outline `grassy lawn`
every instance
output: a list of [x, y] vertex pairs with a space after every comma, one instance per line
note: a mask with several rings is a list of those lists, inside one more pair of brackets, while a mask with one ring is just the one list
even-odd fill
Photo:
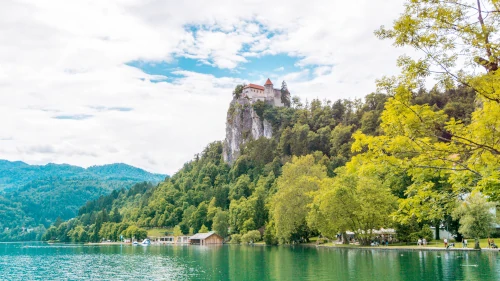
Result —
[[[483, 239], [480, 239], [480, 247], [483, 248], [488, 248], [487, 238]], [[468, 239], [468, 243], [469, 247], [474, 247], [474, 239]], [[491, 238], [493, 239], [495, 244], [500, 247], [500, 238]]]
[[[148, 234], [148, 237], [158, 237], [162, 236], [171, 235], [172, 232], [173, 234], [173, 229], [171, 228], [152, 228], [147, 230]], [[166, 234], [167, 233], [169, 234]]]

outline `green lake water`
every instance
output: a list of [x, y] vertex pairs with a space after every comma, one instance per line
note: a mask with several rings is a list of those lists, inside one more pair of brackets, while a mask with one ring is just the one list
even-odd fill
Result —
[[293, 247], [239, 246], [235, 245], [213, 246], [151, 246], [147, 247], [122, 245], [92, 246], [61, 244], [50, 245], [39, 243], [0, 243], [0, 280], [235, 280], [392, 280], [500, 280], [500, 260], [498, 252], [407, 251], [384, 251], [376, 250], [320, 248], [299, 246]]

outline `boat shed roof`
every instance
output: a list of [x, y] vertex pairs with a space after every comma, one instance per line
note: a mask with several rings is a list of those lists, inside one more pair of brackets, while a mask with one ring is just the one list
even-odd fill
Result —
[[211, 236], [215, 234], [216, 235], [218, 235], [214, 232], [209, 232], [207, 233], [198, 233], [194, 235], [189, 238], [190, 240], [197, 239], [201, 239], [199, 240], [206, 239]]

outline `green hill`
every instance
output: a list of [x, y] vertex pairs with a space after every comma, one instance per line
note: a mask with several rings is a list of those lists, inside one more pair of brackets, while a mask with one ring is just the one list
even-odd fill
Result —
[[126, 164], [112, 164], [101, 166], [93, 166], [86, 169], [80, 167], [64, 164], [30, 165], [20, 161], [12, 162], [0, 159], [0, 241], [25, 240], [33, 240], [40, 236], [50, 224], [54, 222], [58, 217], [65, 220], [75, 217], [78, 213], [78, 209], [89, 200], [93, 200], [114, 190], [127, 189], [137, 182], [150, 182], [155, 184], [164, 180], [168, 176], [159, 174], [154, 174]]
[[[293, 228], [282, 242], [303, 241], [319, 231], [307, 224], [305, 218], [310, 200], [304, 193], [293, 191], [308, 182], [314, 183], [311, 188], [323, 180], [336, 178], [343, 168], [357, 154], [350, 150], [354, 141], [352, 134], [359, 130], [369, 136], [381, 136], [380, 117], [388, 97], [381, 94], [370, 94], [364, 100], [339, 100], [334, 102], [314, 100], [304, 105], [296, 99], [293, 107], [273, 107], [259, 102], [248, 107], [234, 102], [228, 113], [228, 124], [235, 124], [235, 116], [245, 121], [248, 116], [258, 115], [272, 126], [272, 137], [253, 139], [249, 132], [240, 134], [246, 139], [240, 148], [240, 154], [231, 165], [224, 161], [224, 142], [217, 141], [210, 144], [170, 178], [156, 186], [144, 187], [145, 192], [113, 194], [88, 203], [80, 209], [80, 216], [75, 219], [52, 226], [44, 239], [57, 239], [61, 241], [99, 241], [103, 239], [116, 240], [127, 227], [175, 227], [184, 233], [196, 232], [204, 226], [213, 230], [227, 231], [228, 226], [232, 233], [241, 234], [264, 227], [268, 230], [267, 242], [276, 243], [276, 235], [283, 235], [275, 225], [278, 218], [279, 204], [286, 209], [289, 201], [296, 206], [293, 210], [289, 210], [283, 218], [290, 218]], [[414, 101], [418, 104], [429, 104], [437, 111], [444, 109], [452, 116], [466, 122], [475, 106], [470, 102], [473, 92], [461, 90], [442, 93], [421, 91], [415, 94]], [[412, 180], [402, 171], [394, 171], [386, 184], [390, 185], [393, 196], [405, 198], [405, 190]], [[278, 192], [290, 187], [294, 193], [284, 200]], [[234, 126], [228, 131], [241, 130], [239, 126]]]

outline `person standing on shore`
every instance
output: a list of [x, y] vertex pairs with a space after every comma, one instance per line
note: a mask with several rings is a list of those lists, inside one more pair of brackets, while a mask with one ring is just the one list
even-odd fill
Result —
[[444, 238], [444, 247], [447, 248], [448, 244], [448, 239], [446, 238]]
[[426, 238], [423, 238], [422, 242], [425, 247], [427, 244], [427, 242]]
[[487, 244], [488, 242], [488, 248], [491, 248], [491, 243], [492, 243], [490, 238], [488, 236]]
[[463, 239], [463, 247], [466, 248], [467, 248], [467, 239]]

